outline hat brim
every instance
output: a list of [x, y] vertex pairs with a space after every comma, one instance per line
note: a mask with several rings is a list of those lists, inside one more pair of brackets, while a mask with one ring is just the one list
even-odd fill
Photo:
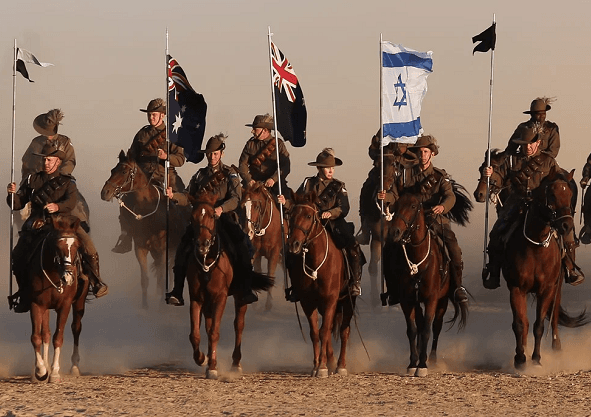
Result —
[[253, 128], [265, 128], [269, 130], [274, 130], [274, 125], [269, 123], [265, 123], [261, 124], [256, 124], [258, 125], [250, 124], [246, 124], [245, 126]]
[[335, 161], [334, 165], [325, 163], [323, 162], [319, 162], [313, 161], [315, 162], [309, 162], [308, 165], [310, 166], [323, 167], [321, 168], [327, 167], [327, 168], [331, 167], [340, 166], [344, 163], [340, 159], [335, 157]]
[[52, 130], [45, 128], [41, 126], [42, 119], [45, 114], [36, 117], [33, 122], [33, 126], [36, 131], [40, 134], [46, 136], [53, 136], [57, 134], [58, 130], [57, 125], [56, 125], [54, 130]]
[[160, 107], [158, 108], [153, 110], [145, 109], [138, 109], [142, 112], [147, 113], [159, 112], [165, 114], [166, 114], [166, 109], [162, 107]]
[[56, 150], [50, 154], [37, 153], [33, 153], [33, 155], [44, 157], [56, 157], [60, 159], [60, 160], [64, 160], [66, 155], [65, 154], [63, 151], [59, 150]]
[[544, 110], [540, 110], [534, 111], [530, 110], [522, 112], [525, 114], [533, 114], [538, 113], [543, 111], [547, 111], [551, 109], [551, 107], [550, 105], [546, 105], [546, 109]]
[[197, 152], [203, 154], [211, 153], [217, 151], [221, 151], [225, 149], [225, 143], [222, 143], [217, 149], [207, 148], [206, 146], [206, 148], [202, 150], [198, 150]]
[[410, 145], [409, 144], [408, 149], [412, 149], [427, 148], [431, 150], [434, 156], [438, 155], [439, 151], [438, 146], [433, 144], [428, 144], [430, 145]]

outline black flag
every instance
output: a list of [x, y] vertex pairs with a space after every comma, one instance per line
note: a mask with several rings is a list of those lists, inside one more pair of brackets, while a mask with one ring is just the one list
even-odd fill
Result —
[[496, 23], [493, 23], [491, 26], [481, 33], [477, 35], [472, 38], [473, 43], [481, 42], [475, 46], [473, 50], [473, 55], [476, 51], [481, 52], [486, 52], [492, 49], [493, 50], [495, 49], [496, 39]]

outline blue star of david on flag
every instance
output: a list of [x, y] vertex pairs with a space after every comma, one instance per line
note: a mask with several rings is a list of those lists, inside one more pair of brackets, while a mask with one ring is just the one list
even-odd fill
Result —
[[[394, 102], [394, 106], [398, 106], [399, 111], [400, 110], [400, 106], [407, 105], [406, 96], [406, 90], [405, 88], [406, 84], [402, 82], [401, 77], [399, 74], [398, 78], [398, 82], [394, 84], [394, 86], [396, 90], [396, 98]], [[402, 96], [400, 100], [398, 100], [398, 96], [399, 88], [402, 95]]]

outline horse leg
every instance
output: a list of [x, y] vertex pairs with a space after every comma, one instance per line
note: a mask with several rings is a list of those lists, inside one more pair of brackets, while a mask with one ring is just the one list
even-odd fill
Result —
[[318, 372], [319, 365], [320, 347], [319, 345], [320, 341], [318, 323], [318, 311], [309, 303], [305, 299], [300, 302], [309, 324], [310, 333], [310, 337], [313, 347], [313, 369], [311, 375], [313, 377], [317, 376]]
[[139, 264], [140, 268], [141, 279], [142, 303], [142, 308], [147, 310], [148, 306], [148, 297], [147, 293], [149, 284], [149, 280], [148, 261], [147, 257], [148, 253], [147, 249], [138, 247], [138, 245], [135, 245], [135, 254]]
[[510, 290], [510, 301], [513, 314], [513, 322], [512, 326], [516, 340], [516, 354], [514, 358], [514, 365], [516, 369], [520, 370], [524, 368], [526, 362], [525, 349], [527, 345], [527, 337], [529, 325], [527, 314], [526, 295], [519, 288], [513, 287]]
[[63, 345], [64, 332], [66, 323], [71, 309], [71, 304], [64, 303], [63, 307], [56, 309], [57, 316], [56, 323], [56, 328], [53, 337], [54, 356], [53, 360], [51, 373], [49, 379], [49, 383], [61, 382], [62, 380], [60, 373], [60, 359], [61, 349]]
[[444, 297], [438, 301], [435, 316], [432, 327], [433, 331], [433, 338], [431, 351], [429, 357], [429, 363], [434, 366], [437, 362], [437, 353], [438, 341], [443, 325], [444, 316], [446, 312], [448, 303], [448, 298]]
[[[277, 249], [271, 256], [268, 260], [267, 270], [269, 275], [274, 281], [276, 276], [276, 272], [277, 266], [279, 262], [280, 248]], [[271, 311], [273, 302], [272, 293], [272, 288], [267, 291], [267, 297], [265, 307], [265, 311]]]
[[350, 326], [354, 313], [356, 298], [355, 296], [351, 299], [347, 298], [341, 302], [343, 303], [343, 317], [340, 329], [340, 333], [341, 345], [340, 353], [337, 365], [336, 374], [342, 376], [346, 376], [348, 373], [346, 367], [346, 354], [347, 346], [350, 335]]
[[210, 309], [211, 316], [206, 318], [206, 324], [208, 336], [208, 356], [209, 360], [207, 369], [206, 370], [206, 375], [207, 379], [218, 379], [217, 362], [217, 347], [220, 336], [220, 328], [222, 317], [226, 304], [227, 296], [218, 295], [218, 300], [214, 300]]
[[562, 283], [560, 282], [557, 289], [558, 293], [556, 297], [552, 306], [553, 314], [550, 322], [552, 331], [552, 349], [555, 351], [561, 351], [561, 343], [560, 338], [558, 332], [558, 327], [560, 311], [561, 301], [561, 289]]
[[193, 348], [193, 358], [196, 364], [202, 366], [205, 361], [205, 357], [204, 353], [200, 351], [200, 328], [202, 307], [200, 303], [195, 300], [190, 300], [190, 313], [191, 331], [189, 336], [190, 342]]
[[35, 356], [35, 369], [32, 378], [32, 382], [45, 381], [49, 374], [47, 370], [47, 366], [48, 346], [49, 338], [47, 338], [47, 343], [43, 343], [45, 335], [42, 335], [43, 325], [45, 312], [41, 311], [41, 308], [34, 303], [32, 303], [30, 317], [31, 315], [32, 328], [31, 342], [34, 348]]
[[334, 321], [337, 300], [330, 300], [324, 308], [324, 314], [322, 314], [322, 324], [320, 328], [320, 352], [317, 376], [323, 378], [328, 376], [328, 355], [329, 349], [332, 350], [331, 341], [331, 333]]
[[73, 305], [73, 315], [71, 327], [72, 332], [73, 336], [74, 342], [73, 352], [71, 357], [72, 367], [70, 373], [74, 376], [80, 376], [79, 365], [80, 360], [79, 349], [79, 338], [82, 328], [81, 322], [85, 312], [85, 303], [87, 290], [83, 290], [81, 295], [76, 301]]
[[416, 305], [413, 303], [411, 304], [403, 300], [401, 303], [401, 307], [405, 316], [406, 323], [407, 327], [407, 336], [409, 341], [410, 349], [410, 360], [409, 364], [407, 368], [407, 375], [414, 376], [416, 372], [418, 359], [417, 340], [416, 310]]
[[370, 275], [371, 305], [375, 307], [380, 305], [380, 291], [381, 286], [379, 282], [379, 277], [381, 276], [380, 271], [378, 271], [381, 254], [382, 245], [380, 240], [374, 237], [374, 231], [372, 228], [372, 238], [370, 248], [370, 252], [371, 254], [368, 269]]
[[427, 368], [427, 357], [428, 343], [431, 336], [431, 329], [433, 325], [435, 315], [437, 306], [437, 300], [433, 299], [425, 301], [425, 312], [421, 315], [418, 328], [419, 336], [419, 361], [417, 370], [415, 375], [420, 377], [427, 376], [428, 371]]
[[235, 312], [234, 326], [235, 334], [235, 346], [232, 355], [232, 359], [233, 359], [231, 371], [233, 372], [242, 373], [242, 367], [240, 363], [242, 357], [241, 350], [242, 336], [245, 324], [245, 316], [248, 306], [238, 302], [238, 298], [234, 296]]

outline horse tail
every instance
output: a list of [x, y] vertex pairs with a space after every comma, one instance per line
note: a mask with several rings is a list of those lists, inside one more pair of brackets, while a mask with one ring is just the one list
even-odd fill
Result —
[[251, 279], [251, 288], [256, 291], [266, 291], [273, 287], [274, 283], [274, 278], [268, 275], [267, 275], [253, 271], [250, 273]]
[[343, 303], [349, 301], [347, 296], [347, 298], [338, 302], [333, 320], [332, 330], [333, 340], [338, 341], [340, 337], [340, 329], [342, 325], [343, 321], [343, 315], [344, 311], [343, 307]]
[[452, 318], [445, 323], [450, 324], [449, 328], [446, 330], [450, 330], [454, 325], [459, 318], [458, 328], [458, 332], [462, 331], [465, 329], [469, 312], [468, 303], [459, 303], [453, 300], [453, 295], [450, 299], [454, 307], [454, 314]]
[[[566, 310], [560, 305], [559, 311], [558, 324], [564, 327], [570, 328], [574, 328], [581, 327], [588, 324], [591, 320], [587, 314], [585, 309], [579, 314], [575, 316], [570, 316]], [[550, 319], [550, 310], [547, 318]]]
[[462, 226], [466, 226], [469, 221], [469, 216], [470, 212], [473, 208], [473, 204], [471, 201], [467, 191], [463, 186], [452, 179], [451, 182], [452, 188], [456, 198], [456, 202], [451, 210], [446, 215], [451, 221], [458, 224]]

